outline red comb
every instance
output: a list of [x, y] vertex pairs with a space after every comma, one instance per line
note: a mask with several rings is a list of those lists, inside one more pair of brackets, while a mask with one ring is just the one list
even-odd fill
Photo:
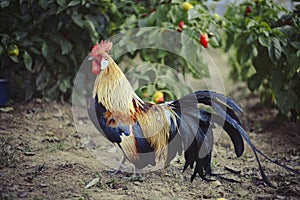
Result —
[[102, 39], [99, 45], [98, 42], [92, 49], [92, 56], [95, 55], [96, 55], [102, 52], [107, 52], [107, 53], [111, 50], [113, 45], [112, 42], [111, 42], [107, 40], [103, 41]]

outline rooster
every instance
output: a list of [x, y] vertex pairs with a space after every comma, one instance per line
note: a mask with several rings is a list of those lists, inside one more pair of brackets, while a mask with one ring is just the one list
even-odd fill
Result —
[[[102, 41], [94, 46], [90, 54], [89, 60], [92, 60], [92, 73], [96, 75], [92, 96], [88, 110], [89, 115], [91, 120], [97, 129], [110, 141], [119, 146], [124, 155], [119, 167], [116, 172], [122, 169], [125, 161], [127, 160], [135, 165], [135, 172], [149, 165], [155, 166], [159, 162], [164, 164], [164, 166], [168, 166], [174, 157], [184, 152], [185, 163], [183, 169], [184, 172], [188, 167], [194, 168], [190, 181], [194, 180], [197, 174], [204, 180], [208, 180], [206, 175], [216, 175], [212, 172], [211, 165], [213, 142], [213, 128], [217, 125], [221, 126], [227, 132], [233, 144], [236, 156], [239, 157], [244, 153], [244, 139], [253, 151], [258, 163], [259, 169], [263, 179], [267, 185], [273, 186], [265, 174], [258, 157], [258, 153], [268, 160], [294, 173], [298, 172], [269, 158], [254, 146], [242, 126], [237, 114], [242, 113], [242, 109], [232, 100], [226, 97], [222, 94], [210, 91], [198, 91], [187, 95], [178, 100], [159, 104], [154, 104], [145, 102], [138, 97], [124, 74], [109, 54], [113, 44], [109, 41]], [[203, 104], [212, 108], [210, 109], [201, 109], [198, 104]]]

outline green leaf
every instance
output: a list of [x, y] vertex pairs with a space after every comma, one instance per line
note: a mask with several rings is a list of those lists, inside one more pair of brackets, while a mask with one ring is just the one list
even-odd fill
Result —
[[148, 84], [147, 86], [147, 90], [150, 95], [153, 95], [156, 90], [155, 86], [152, 84]]
[[32, 71], [32, 58], [28, 52], [26, 50], [23, 55], [24, 63], [27, 70]]
[[49, 78], [50, 78], [50, 74], [45, 70], [44, 70], [37, 76], [36, 81], [36, 89], [39, 91], [41, 91], [45, 89], [48, 84]]
[[268, 54], [268, 52], [267, 48], [260, 46], [257, 47], [258, 53], [258, 55], [252, 59], [252, 63], [254, 67], [259, 74], [264, 77], [268, 76], [271, 72], [272, 68], [276, 66], [275, 65], [271, 60]]
[[258, 23], [253, 20], [246, 20], [246, 23], [247, 29], [250, 29]]
[[180, 6], [171, 6], [170, 11], [169, 9], [168, 15], [170, 16], [171, 20], [171, 22], [175, 23], [178, 22], [178, 18], [180, 17], [177, 17], [182, 15], [179, 15], [184, 13], [182, 13], [183, 11], [182, 7], [181, 9]]
[[253, 49], [252, 52], [253, 57], [257, 57], [258, 53], [257, 47], [256, 46], [252, 46]]
[[289, 111], [293, 108], [294, 108], [297, 103], [298, 98], [296, 93], [290, 90], [282, 90], [278, 93], [277, 97], [277, 101], [279, 109], [280, 109], [283, 114], [288, 114]]
[[60, 43], [61, 48], [62, 52], [62, 55], [67, 54], [71, 51], [72, 47], [72, 45], [69, 41], [65, 40], [61, 40]]
[[59, 92], [58, 88], [60, 81], [61, 80], [58, 80], [55, 85], [48, 90], [45, 91], [47, 97], [51, 100], [55, 99], [59, 96]]
[[290, 55], [287, 61], [287, 64], [286, 69], [288, 78], [290, 78], [294, 76], [294, 75], [300, 67], [300, 57], [299, 57], [295, 54], [291, 54], [293, 55]]
[[70, 2], [67, 6], [68, 7], [75, 6], [80, 4], [80, 0], [74, 0]]
[[60, 13], [66, 9], [66, 7], [58, 7], [57, 12], [56, 10], [56, 15], [60, 14]]
[[253, 48], [252, 45], [248, 45], [244, 46], [240, 49], [238, 50], [237, 54], [238, 60], [240, 64], [244, 64], [250, 59], [253, 52]]
[[282, 47], [281, 49], [280, 41], [276, 38], [272, 38], [269, 46], [268, 49], [269, 56], [274, 63], [276, 63], [279, 58], [281, 57]]
[[39, 5], [44, 9], [46, 9], [48, 5], [48, 1], [46, 0], [39, 0]]
[[77, 14], [73, 14], [71, 17], [74, 23], [78, 25], [79, 27], [83, 28], [84, 26], [84, 22], [81, 17], [81, 16]]
[[218, 39], [216, 38], [218, 37], [213, 37], [209, 39], [209, 44], [214, 48], [220, 47], [220, 44]]
[[85, 24], [85, 28], [88, 29], [88, 30], [90, 34], [91, 39], [94, 40], [96, 40], [92, 42], [94, 42], [98, 40], [98, 32], [96, 31], [94, 23], [90, 20], [86, 19], [84, 22]]
[[69, 79], [66, 78], [63, 80], [63, 84], [66, 86], [64, 87], [70, 88], [71, 87], [71, 83]]
[[291, 42], [291, 45], [298, 50], [300, 50], [300, 42], [294, 41], [295, 42]]
[[43, 42], [41, 51], [45, 59], [47, 57], [48, 53], [48, 46], [46, 42]]
[[1, 9], [5, 9], [4, 8], [9, 6], [10, 2], [7, 0], [2, 0], [1, 2], [0, 0], [0, 5]]
[[260, 22], [262, 23], [260, 24], [263, 28], [264, 27], [269, 31], [271, 31], [271, 28], [268, 23], [264, 22]]
[[263, 79], [262, 78], [260, 75], [260, 74], [257, 73], [253, 75], [248, 79], [247, 84], [248, 84], [248, 88], [252, 91], [254, 91], [258, 89], [261, 84]]
[[280, 70], [277, 70], [273, 71], [273, 72], [271, 76], [271, 84], [272, 88], [276, 95], [280, 90], [281, 90], [284, 84], [284, 80], [282, 72]]
[[163, 90], [159, 90], [168, 96], [169, 98], [167, 99], [171, 100], [174, 100], [175, 98], [175, 96], [173, 92], [169, 90], [165, 89], [161, 89]]
[[234, 34], [231, 34], [227, 33], [227, 37], [225, 47], [224, 51], [225, 49], [225, 52], [228, 52], [231, 46], [232, 46], [235, 44], [231, 41], [234, 41]]
[[18, 63], [19, 61], [18, 57], [14, 56], [10, 56], [9, 54], [9, 57], [13, 62]]
[[200, 14], [199, 16], [199, 12], [198, 12], [194, 9], [190, 9], [188, 12], [188, 20], [192, 20], [198, 18], [199, 18]]
[[41, 55], [41, 54], [40, 50], [35, 47], [36, 46], [33, 46], [29, 47], [30, 52], [32, 52], [34, 54]]
[[265, 47], [269, 47], [270, 43], [270, 41], [268, 37], [260, 36], [259, 36], [258, 40], [261, 45]]
[[62, 81], [59, 85], [60, 92], [61, 90], [64, 94], [67, 90], [67, 87], [65, 86], [63, 82]]
[[25, 101], [29, 100], [30, 99], [31, 99], [34, 93], [34, 88], [32, 84], [28, 83], [26, 84], [25, 85], [25, 89], [24, 87], [25, 91]]
[[66, 1], [64, 0], [57, 0], [57, 4], [62, 7], [64, 7], [66, 3]]

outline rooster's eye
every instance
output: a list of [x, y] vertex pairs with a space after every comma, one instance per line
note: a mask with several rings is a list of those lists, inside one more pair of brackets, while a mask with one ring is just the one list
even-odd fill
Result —
[[109, 58], [105, 57], [101, 60], [101, 70], [105, 69], [107, 67], [109, 63], [108, 59]]

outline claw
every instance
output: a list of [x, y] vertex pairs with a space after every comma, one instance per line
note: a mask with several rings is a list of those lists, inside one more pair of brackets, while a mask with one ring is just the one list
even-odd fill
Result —
[[242, 183], [239, 181], [231, 178], [227, 178], [225, 177], [221, 174], [210, 172], [209, 174], [210, 176], [214, 176], [218, 179], [221, 179], [229, 182], [236, 183]]
[[131, 175], [133, 176], [127, 177], [123, 177], [123, 179], [124, 179], [128, 182], [136, 182], [134, 181], [142, 182], [146, 179], [140, 175], [142, 174], [137, 174], [139, 175], [135, 174]]
[[135, 167], [134, 170], [133, 177], [136, 178], [142, 178], [141, 170]]
[[122, 171], [119, 169], [115, 169], [117, 170], [114, 170], [108, 174], [111, 176], [115, 176], [113, 175], [121, 174]]

